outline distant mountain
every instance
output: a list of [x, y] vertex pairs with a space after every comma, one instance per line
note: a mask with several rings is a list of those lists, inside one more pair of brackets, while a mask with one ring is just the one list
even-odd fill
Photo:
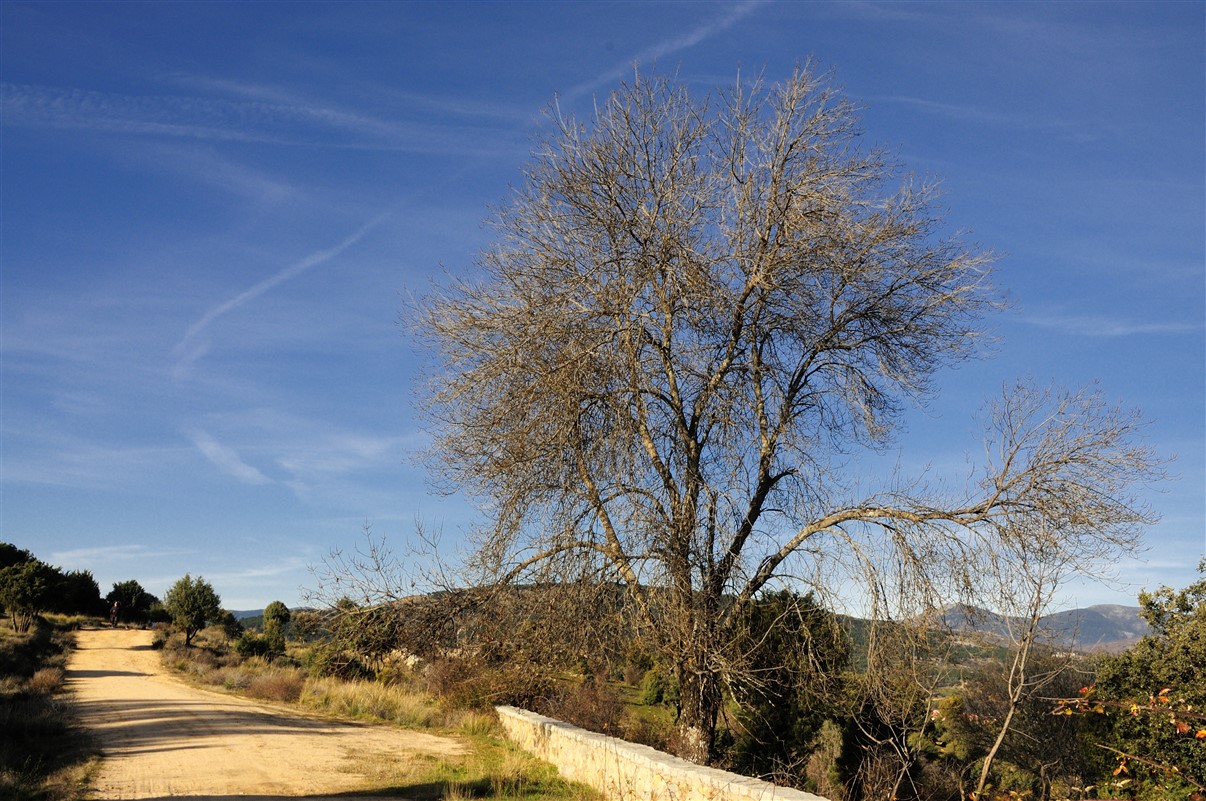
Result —
[[263, 609], [257, 610], [231, 610], [231, 614], [240, 621], [249, 618], [263, 616]]
[[[1105, 604], [1054, 613], [1040, 618], [1040, 628], [1046, 641], [1055, 646], [1071, 650], [1116, 652], [1124, 650], [1151, 631], [1139, 613], [1139, 607]], [[992, 640], [1002, 641], [1010, 639], [1010, 630], [1020, 631], [1024, 620], [1013, 619], [979, 608], [960, 604], [951, 606], [944, 614], [944, 622], [951, 630], [974, 632]]]
[[1057, 641], [1068, 644], [1079, 650], [1121, 651], [1151, 633], [1149, 625], [1140, 615], [1139, 607], [1106, 604], [1056, 613], [1043, 618], [1041, 622], [1044, 629]]

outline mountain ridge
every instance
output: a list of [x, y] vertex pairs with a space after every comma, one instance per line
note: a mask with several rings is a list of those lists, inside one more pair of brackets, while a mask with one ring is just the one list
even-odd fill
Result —
[[[1041, 639], [1055, 647], [1088, 652], [1118, 652], [1124, 650], [1152, 631], [1141, 615], [1139, 607], [1114, 604], [1099, 604], [1086, 607], [1059, 611], [1042, 616], [1039, 621]], [[971, 632], [994, 640], [1010, 640], [1010, 631], [1018, 631], [1026, 624], [1023, 618], [1006, 616], [982, 608], [961, 604], [954, 604], [947, 608], [942, 615], [944, 625], [956, 632]]]

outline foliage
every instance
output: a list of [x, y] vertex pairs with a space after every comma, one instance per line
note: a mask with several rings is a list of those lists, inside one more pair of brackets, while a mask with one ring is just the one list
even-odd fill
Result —
[[836, 700], [841, 694], [840, 674], [847, 666], [849, 646], [845, 632], [834, 615], [821, 607], [810, 594], [802, 597], [785, 590], [766, 594], [752, 602], [739, 623], [740, 648], [747, 667], [742, 680], [732, 691], [739, 706], [737, 736], [724, 758], [736, 771], [799, 787], [806, 779], [805, 772], [823, 722], [837, 712]]
[[54, 611], [68, 614], [101, 615], [106, 610], [100, 595], [99, 587], [91, 571], [71, 571], [63, 574], [59, 585], [58, 598], [54, 605]]
[[220, 600], [213, 587], [200, 576], [195, 579], [187, 574], [170, 587], [164, 598], [164, 607], [179, 630], [183, 632], [186, 646], [191, 644], [193, 637], [210, 622], [215, 622], [220, 618], [221, 610]]
[[19, 631], [27, 631], [36, 616], [44, 612], [56, 612], [67, 614], [95, 615], [101, 612], [99, 589], [91, 573], [87, 571], [63, 571], [38, 559], [30, 552], [8, 543], [0, 543], [0, 610], [6, 610], [10, 615], [12, 625]]
[[1141, 611], [1153, 632], [1122, 654], [1103, 659], [1095, 685], [1087, 686], [1078, 697], [1062, 701], [1056, 713], [1079, 713], [1105, 717], [1107, 726], [1098, 749], [1101, 782], [1128, 782], [1132, 789], [1149, 784], [1167, 788], [1170, 793], [1190, 786], [1198, 797], [1206, 798], [1206, 559], [1198, 566], [1202, 578], [1181, 591], [1165, 587], [1153, 593], [1140, 593]]
[[243, 635], [245, 630], [241, 621], [230, 610], [221, 610], [217, 620], [214, 621], [214, 625], [218, 626], [222, 631], [227, 640], [236, 641]]
[[937, 371], [972, 354], [981, 314], [991, 303], [985, 281], [990, 257], [957, 237], [947, 237], [932, 188], [900, 181], [884, 153], [860, 149], [855, 108], [824, 79], [803, 68], [779, 85], [741, 83], [703, 99], [670, 80], [639, 76], [598, 104], [590, 127], [559, 116], [509, 203], [494, 216], [495, 243], [479, 257], [485, 279], [461, 282], [428, 299], [419, 323], [439, 362], [427, 409], [438, 431], [433, 463], [448, 478], [478, 492], [498, 515], [476, 550], [474, 585], [592, 582], [621, 585], [630, 596], [626, 622], [677, 675], [680, 754], [701, 762], [710, 759], [727, 687], [741, 685], [749, 668], [732, 648], [743, 614], [769, 581], [794, 575], [832, 597], [856, 580], [877, 609], [897, 601], [884, 590], [907, 585], [910, 602], [927, 603], [973, 579], [967, 565], [1011, 536], [1043, 537], [1046, 549], [1101, 559], [1131, 548], [1150, 515], [1133, 496], [1134, 483], [1159, 474], [1156, 457], [1132, 443], [1140, 421], [1090, 392], [1045, 392], [1028, 386], [1006, 387], [984, 426], [988, 462], [962, 492], [893, 478], [869, 494], [848, 471], [853, 451], [890, 442], [901, 410], [924, 397]]
[[160, 603], [158, 598], [145, 590], [137, 580], [132, 579], [114, 583], [112, 589], [105, 597], [106, 605], [111, 607], [114, 602], [119, 603], [119, 620], [144, 625], [151, 621], [153, 609]]
[[264, 630], [267, 631], [271, 628], [279, 629], [282, 633], [291, 621], [291, 613], [287, 606], [279, 600], [275, 600], [268, 604], [263, 613], [263, 620]]
[[[978, 797], [987, 798], [1003, 795], [1009, 788], [1020, 791], [1024, 786], [1035, 798], [1052, 798], [1056, 787], [1083, 786], [1089, 768], [1083, 754], [1081, 721], [1070, 717], [1051, 717], [1049, 697], [1076, 691], [1080, 674], [1070, 668], [1065, 658], [1046, 648], [1038, 648], [1031, 656], [1029, 669], [1034, 675], [1053, 674], [1040, 695], [1028, 694], [1014, 707], [1014, 721], [1001, 742], [985, 787]], [[995, 661], [974, 665], [956, 690], [937, 702], [931, 715], [934, 726], [931, 737], [934, 756], [950, 764], [964, 788], [969, 783], [974, 787], [986, 754], [990, 752], [1001, 729], [1001, 721], [1011, 710], [1009, 674], [1005, 664]]]
[[22, 633], [29, 631], [37, 615], [54, 607], [62, 576], [56, 569], [38, 560], [34, 559], [0, 569], [0, 603], [9, 614], [14, 631]]
[[11, 543], [4, 542], [0, 542], [0, 569], [35, 560], [35, 556], [28, 550], [19, 548]]

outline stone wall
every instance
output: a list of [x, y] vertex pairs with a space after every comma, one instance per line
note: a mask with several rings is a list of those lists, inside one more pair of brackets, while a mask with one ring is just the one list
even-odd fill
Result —
[[563, 722], [512, 707], [496, 707], [502, 726], [512, 740], [529, 752], [555, 766], [563, 777], [597, 788], [609, 801], [826, 801], [822, 797], [716, 769], [699, 766], [648, 747], [587, 731]]

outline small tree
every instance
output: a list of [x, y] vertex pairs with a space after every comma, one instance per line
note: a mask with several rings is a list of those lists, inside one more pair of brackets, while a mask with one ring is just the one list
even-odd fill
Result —
[[159, 599], [144, 589], [138, 581], [132, 579], [126, 581], [114, 583], [111, 591], [107, 594], [105, 599], [106, 605], [110, 607], [116, 602], [119, 606], [119, 618], [135, 623], [144, 624], [150, 619], [152, 608], [160, 604]]
[[103, 611], [99, 587], [91, 571], [84, 571], [70, 571], [62, 576], [54, 606], [57, 611], [67, 614], [97, 615]]
[[273, 656], [285, 653], [286, 630], [291, 618], [290, 609], [282, 602], [278, 600], [270, 603], [265, 609], [263, 615], [263, 634], [267, 644], [269, 654]]
[[263, 625], [265, 634], [275, 630], [283, 634], [291, 619], [291, 612], [283, 602], [276, 600], [267, 605], [263, 613]]
[[27, 632], [38, 615], [52, 607], [62, 577], [58, 570], [38, 560], [34, 559], [0, 569], [0, 603], [10, 615], [13, 629], [18, 632]]
[[190, 647], [192, 638], [210, 622], [219, 621], [221, 614], [221, 602], [213, 587], [200, 576], [194, 579], [187, 573], [170, 588], [164, 598], [164, 605], [174, 623], [185, 634], [185, 645]]
[[741, 619], [738, 630], [740, 652], [747, 667], [733, 693], [739, 704], [735, 741], [727, 759], [736, 771], [800, 787], [815, 741], [824, 721], [835, 713], [840, 690], [839, 673], [847, 667], [850, 646], [848, 636], [833, 614], [818, 605], [810, 594], [802, 597], [785, 590], [769, 593], [753, 601]]
[[244, 628], [242, 624], [230, 610], [222, 610], [216, 623], [222, 628], [224, 636], [229, 640], [233, 641], [239, 639], [244, 633]]

